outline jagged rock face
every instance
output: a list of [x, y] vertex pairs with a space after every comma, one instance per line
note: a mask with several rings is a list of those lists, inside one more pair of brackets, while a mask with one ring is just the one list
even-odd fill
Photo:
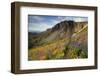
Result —
[[[74, 33], [77, 32], [85, 26], [87, 25], [87, 22], [81, 22], [67, 21], [63, 21], [57, 24], [53, 27], [51, 29], [47, 29], [47, 31], [52, 32], [53, 32], [57, 31], [59, 33], [60, 31], [60, 35], [62, 33], [66, 33], [63, 35], [69, 36], [70, 36]], [[64, 36], [64, 37], [65, 37], [66, 36]]]
[[70, 30], [74, 28], [74, 26], [75, 22], [73, 21], [65, 21], [61, 22], [55, 25], [52, 29], [52, 31], [60, 30], [68, 32], [66, 31], [69, 30]]
[[[55, 35], [53, 35], [51, 40], [56, 39], [58, 39], [66, 37], [71, 37], [71, 35], [72, 35], [74, 31], [74, 27], [75, 23], [74, 21], [64, 21], [62, 22], [61, 22], [55, 25], [51, 30], [51, 32], [55, 32], [53, 34], [55, 33]], [[51, 35], [52, 35], [52, 34], [51, 33]]]
[[87, 22], [81, 22], [67, 21], [63, 21], [57, 24], [53, 27], [52, 28], [47, 30], [49, 32], [51, 32], [51, 34], [48, 34], [50, 35], [46, 37], [45, 40], [45, 41], [49, 41], [52, 40], [50, 41], [57, 39], [66, 38], [64, 37], [69, 38], [71, 38], [72, 34], [79, 31], [81, 29], [85, 26], [86, 26]]

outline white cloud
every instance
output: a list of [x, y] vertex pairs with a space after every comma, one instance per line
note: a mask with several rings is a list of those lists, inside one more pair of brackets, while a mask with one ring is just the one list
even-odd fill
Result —
[[35, 20], [42, 21], [44, 19], [42, 17], [38, 16], [33, 16], [33, 20]]
[[39, 16], [33, 16], [29, 15], [29, 23], [31, 23], [37, 21], [35, 22], [39, 21], [37, 22], [41, 22], [45, 19], [43, 17]]
[[59, 17], [57, 18], [61, 21], [68, 20], [72, 20], [76, 22], [79, 22], [88, 21], [88, 18], [86, 17], [77, 17], [71, 16], [67, 16], [65, 17]]
[[30, 23], [29, 24], [30, 28], [29, 26], [29, 31], [41, 31], [39, 32], [47, 30], [48, 28], [52, 28], [52, 26], [44, 23], [40, 24]]
[[72, 16], [71, 18], [70, 16], [65, 18], [67, 20], [72, 20], [76, 22], [79, 22], [88, 21], [88, 18], [86, 17], [76, 17]]
[[78, 18], [74, 18], [75, 22], [80, 22], [89, 21], [87, 19], [89, 18], [84, 18], [76, 17]]

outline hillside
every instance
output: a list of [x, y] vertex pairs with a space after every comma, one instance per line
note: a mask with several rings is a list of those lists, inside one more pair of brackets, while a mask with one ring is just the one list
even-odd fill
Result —
[[31, 60], [41, 60], [56, 59], [66, 59], [81, 58], [85, 58], [89, 57], [87, 55], [88, 50], [87, 52], [87, 22], [81, 22], [67, 21], [63, 21], [57, 24], [53, 27], [49, 29], [48, 29], [45, 31], [37, 34], [33, 34], [29, 33], [29, 44], [28, 59]]

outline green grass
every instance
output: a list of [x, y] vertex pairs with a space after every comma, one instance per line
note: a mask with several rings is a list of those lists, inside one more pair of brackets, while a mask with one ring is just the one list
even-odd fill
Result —
[[[60, 40], [56, 40], [51, 42], [45, 43], [40, 46], [34, 48], [30, 48], [28, 52], [28, 60], [44, 60], [59, 59], [74, 59], [83, 58], [87, 58], [88, 57], [88, 53], [87, 50], [83, 50], [80, 48], [83, 48], [82, 45], [79, 47], [71, 46], [69, 42], [70, 40], [71, 39], [64, 38]], [[78, 32], [77, 32], [76, 36], [79, 35], [84, 32], [85, 33], [87, 33], [87, 27], [84, 28]], [[72, 38], [71, 41], [72, 42], [76, 42], [80, 40], [81, 39], [76, 38]]]

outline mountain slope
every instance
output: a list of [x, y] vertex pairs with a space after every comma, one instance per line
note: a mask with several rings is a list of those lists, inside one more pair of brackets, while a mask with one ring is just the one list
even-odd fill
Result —
[[30, 36], [28, 37], [32, 39], [30, 41], [32, 44], [31, 48], [29, 48], [28, 59], [31, 60], [40, 60], [55, 59], [65, 59], [80, 58], [87, 58], [87, 22], [80, 22], [68, 21], [65, 21], [61, 22], [57, 24], [53, 27], [51, 29], [47, 29], [47, 30], [36, 35], [33, 35], [31, 38]]

